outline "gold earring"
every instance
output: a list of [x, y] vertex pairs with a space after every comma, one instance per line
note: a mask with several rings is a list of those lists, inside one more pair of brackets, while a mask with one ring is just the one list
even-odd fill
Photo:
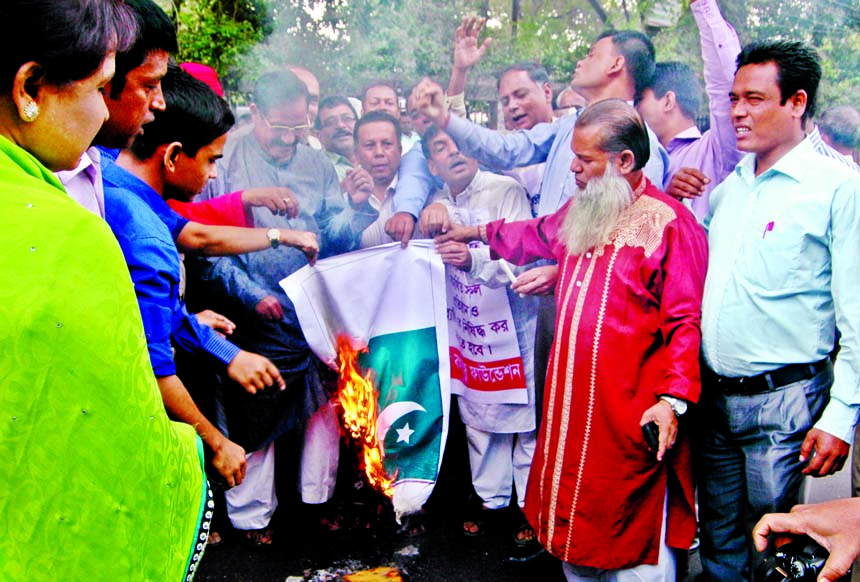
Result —
[[24, 107], [21, 113], [21, 117], [24, 122], [30, 123], [36, 120], [40, 112], [37, 103], [33, 101], [29, 101]]

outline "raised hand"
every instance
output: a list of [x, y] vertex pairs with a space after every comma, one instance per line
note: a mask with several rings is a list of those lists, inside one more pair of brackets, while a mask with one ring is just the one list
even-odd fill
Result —
[[487, 37], [480, 44], [478, 40], [481, 32], [486, 22], [486, 18], [480, 18], [476, 16], [468, 16], [463, 18], [461, 25], [455, 30], [454, 49], [454, 68], [465, 71], [469, 69], [479, 62], [492, 42], [491, 38]]
[[448, 110], [443, 89], [439, 84], [426, 77], [418, 83], [413, 92], [415, 104], [419, 111], [425, 115], [442, 128], [446, 127], [448, 116]]

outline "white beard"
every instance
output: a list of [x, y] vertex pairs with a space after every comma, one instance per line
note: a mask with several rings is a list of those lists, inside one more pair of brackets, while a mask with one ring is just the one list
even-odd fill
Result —
[[606, 171], [602, 177], [591, 179], [584, 188], [577, 191], [568, 209], [560, 231], [560, 237], [571, 255], [580, 255], [593, 248], [599, 248], [610, 242], [609, 238], [621, 215], [632, 204], [634, 197], [632, 189], [628, 183], [611, 164], [607, 164]]

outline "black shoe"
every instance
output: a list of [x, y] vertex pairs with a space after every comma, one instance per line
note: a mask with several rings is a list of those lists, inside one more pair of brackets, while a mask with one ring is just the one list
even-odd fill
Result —
[[531, 561], [547, 551], [535, 540], [523, 545], [517, 545], [507, 559], [511, 562], [523, 563]]

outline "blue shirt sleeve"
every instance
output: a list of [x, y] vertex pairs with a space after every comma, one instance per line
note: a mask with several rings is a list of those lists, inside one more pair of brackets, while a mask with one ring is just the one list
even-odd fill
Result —
[[194, 315], [188, 313], [186, 307], [179, 299], [179, 280], [171, 276], [168, 256], [160, 240], [149, 238], [143, 238], [122, 246], [130, 251], [126, 256], [143, 320], [150, 357], [154, 373], [159, 377], [172, 375], [176, 373], [172, 347], [172, 341], [187, 350], [195, 353], [206, 352], [217, 358], [226, 365], [238, 354], [239, 348], [220, 336], [210, 328], [199, 323]]
[[156, 213], [169, 230], [174, 243], [176, 243], [181, 232], [190, 221], [187, 219], [181, 216], [165, 205], [162, 209], [156, 209]]
[[151, 363], [156, 376], [168, 376], [176, 373], [171, 344], [171, 338], [174, 316], [172, 306], [174, 296], [178, 298], [179, 280], [170, 275], [169, 261], [164, 244], [156, 237], [131, 237], [116, 232], [131, 275], [143, 321]]
[[487, 167], [497, 170], [507, 170], [517, 167], [530, 165], [546, 161], [562, 121], [573, 124], [573, 118], [556, 120], [551, 123], [539, 123], [530, 129], [507, 133], [490, 130], [479, 126], [467, 120], [451, 115], [446, 131], [454, 140], [464, 154], [474, 158]]
[[417, 218], [426, 204], [429, 194], [440, 187], [437, 181], [430, 172], [420, 142], [417, 142], [401, 159], [393, 203], [395, 212], [406, 212]]
[[172, 334], [173, 341], [181, 347], [189, 351], [198, 351], [203, 350], [227, 365], [236, 357], [240, 349], [209, 327], [200, 323], [194, 314], [188, 313], [185, 305], [181, 303], [180, 310], [174, 317], [176, 322]]
[[239, 350], [208, 327], [200, 325], [196, 318], [188, 313], [179, 297], [179, 258], [178, 253], [165, 225], [150, 206], [134, 193], [116, 188], [107, 188], [105, 192], [106, 218], [120, 245], [131, 276], [143, 322], [147, 345], [154, 374], [159, 377], [176, 374], [171, 340], [191, 351], [209, 353], [226, 364], [230, 362]]

